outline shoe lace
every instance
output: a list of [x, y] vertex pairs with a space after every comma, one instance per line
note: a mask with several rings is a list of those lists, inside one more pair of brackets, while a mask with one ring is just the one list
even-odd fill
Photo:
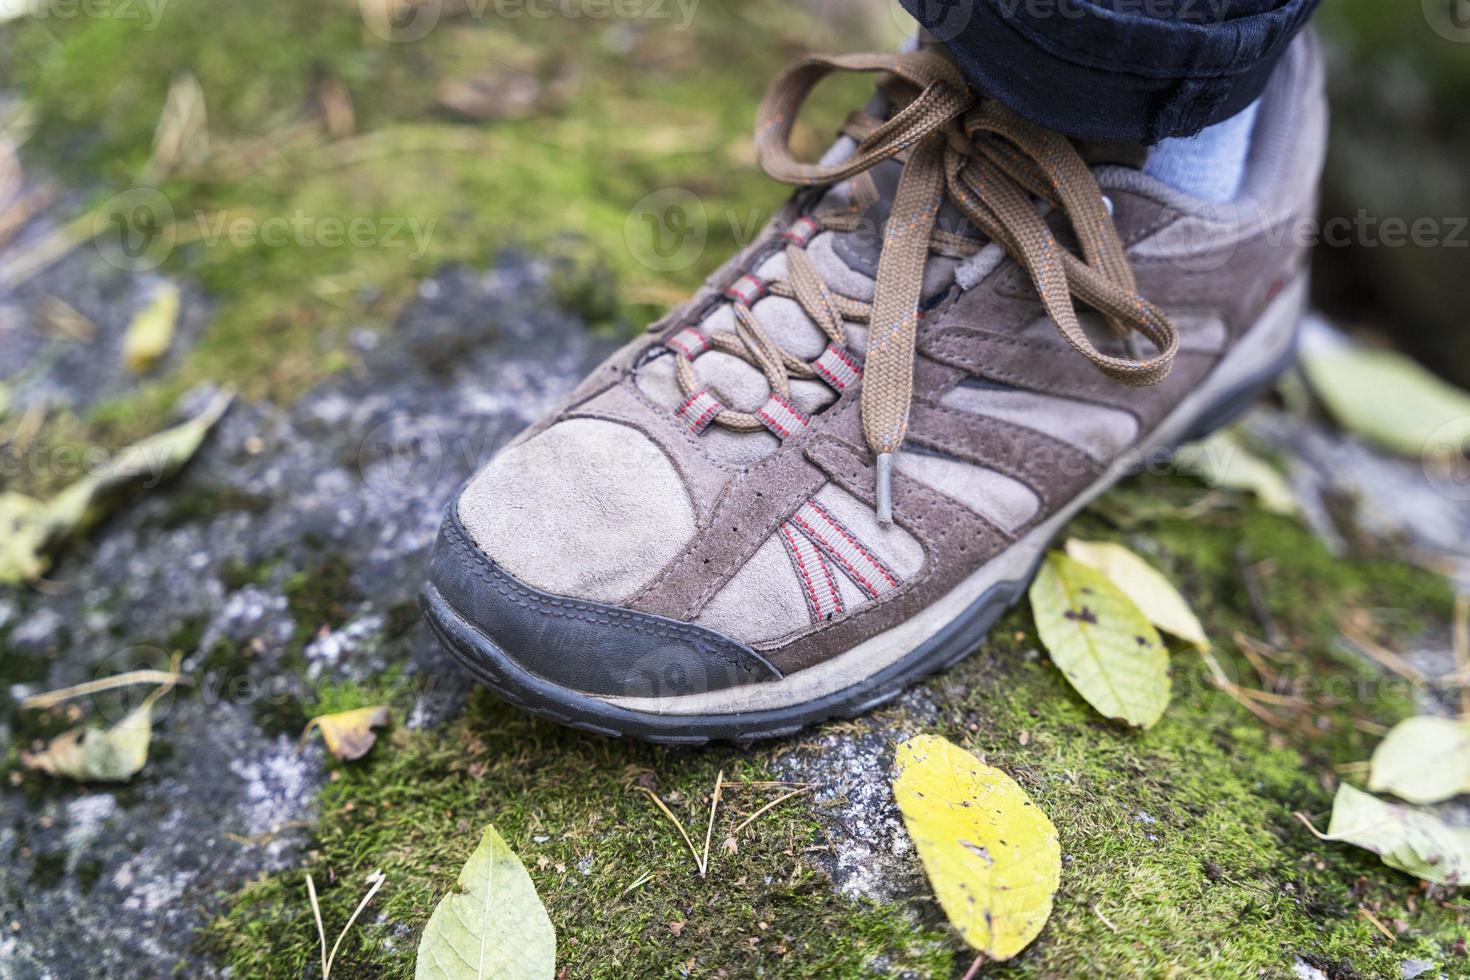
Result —
[[[892, 522], [891, 469], [906, 435], [913, 392], [913, 366], [925, 267], [930, 253], [972, 255], [980, 243], [935, 226], [945, 195], [977, 229], [1027, 271], [1048, 315], [1068, 344], [1110, 378], [1135, 387], [1156, 384], [1168, 374], [1179, 343], [1177, 330], [1161, 309], [1140, 296], [1107, 200], [1075, 146], [1064, 137], [1028, 121], [993, 100], [978, 98], [953, 64], [939, 54], [922, 52], [805, 57], [786, 69], [770, 86], [757, 117], [756, 146], [759, 163], [772, 178], [795, 186], [819, 186], [851, 179], [850, 208], [809, 215], [809, 230], [854, 230], [879, 195], [869, 170], [892, 157], [904, 162], [885, 227], [871, 304], [834, 292], [804, 250], [812, 235], [786, 236], [787, 277], [763, 285], [770, 293], [794, 299], [840, 352], [848, 346], [844, 320], [868, 324], [860, 409], [865, 440], [876, 458], [876, 508], [881, 521]], [[879, 86], [896, 109], [886, 121], [856, 111], [842, 129], [858, 143], [853, 154], [831, 165], [799, 162], [791, 153], [790, 138], [798, 113], [817, 82], [833, 71], [880, 72]], [[789, 400], [791, 380], [818, 377], [812, 366], [771, 341], [750, 308], [754, 301], [734, 296], [734, 332], [713, 332], [706, 343], [760, 369], [775, 396]], [[1098, 311], [1127, 346], [1128, 358], [1100, 352], [1078, 323], [1075, 302]], [[1036, 204], [1039, 199], [1067, 217], [1082, 255], [1061, 247]], [[715, 404], [710, 422], [737, 432], [764, 428], [760, 416]], [[701, 390], [692, 362], [694, 353], [676, 349], [676, 374], [682, 393], [692, 398]], [[1140, 355], [1134, 332], [1154, 345], [1152, 357]]]

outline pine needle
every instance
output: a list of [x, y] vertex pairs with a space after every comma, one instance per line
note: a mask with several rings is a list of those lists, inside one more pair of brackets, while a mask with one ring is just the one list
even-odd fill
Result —
[[699, 853], [688, 834], [683, 824], [656, 793], [643, 786], [635, 786], [636, 789], [648, 795], [659, 809], [675, 827], [688, 847], [702, 876], [702, 866]]
[[730, 833], [732, 837], [736, 836], [755, 820], [781, 803], [791, 798], [809, 792], [810, 786], [806, 785], [783, 794], [769, 802], [751, 814]]
[[722, 769], [717, 775], [717, 779], [712, 798], [707, 833], [704, 845], [703, 857], [700, 866], [700, 878], [705, 877], [709, 867], [709, 857], [716, 812], [721, 798], [724, 780]]

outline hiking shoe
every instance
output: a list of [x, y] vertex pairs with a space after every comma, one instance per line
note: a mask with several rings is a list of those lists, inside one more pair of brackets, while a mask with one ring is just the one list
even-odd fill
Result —
[[[857, 715], [976, 649], [997, 617], [1023, 594], [1048, 543], [1076, 512], [1143, 461], [1226, 421], [1288, 364], [1307, 286], [1295, 224], [1311, 216], [1325, 142], [1325, 111], [1316, 43], [1303, 36], [1283, 60], [1261, 102], [1241, 200], [1226, 208], [1191, 199], [1143, 173], [1143, 147], [1075, 143], [972, 93], [953, 65], [937, 52], [804, 58], [772, 84], [756, 126], [759, 162], [774, 178], [802, 187], [752, 244], [721, 268], [696, 295], [598, 368], [554, 413], [530, 427], [475, 475], [447, 510], [421, 603], [438, 638], [483, 682], [524, 709], [585, 729], [673, 743], [780, 736], [827, 717]], [[793, 160], [787, 141], [799, 108], [818, 79], [835, 69], [878, 73], [878, 96], [846, 122], [840, 142], [816, 165]]]

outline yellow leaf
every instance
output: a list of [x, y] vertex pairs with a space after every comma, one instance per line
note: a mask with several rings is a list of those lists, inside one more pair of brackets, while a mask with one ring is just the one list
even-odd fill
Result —
[[303, 740], [313, 727], [320, 729], [328, 751], [339, 760], [354, 760], [360, 758], [368, 752], [377, 739], [373, 729], [388, 724], [389, 710], [386, 705], [378, 705], [318, 716], [310, 720], [303, 734]]
[[523, 864], [491, 825], [458, 876], [458, 889], [444, 896], [425, 926], [417, 953], [415, 980], [487, 980], [491, 978], [550, 980], [555, 971], [555, 933], [550, 919]]
[[1396, 725], [1376, 748], [1372, 756], [1369, 789], [1391, 793], [1412, 803], [1434, 803], [1470, 791], [1470, 724], [1445, 718], [1419, 716], [1407, 719]]
[[1061, 872], [1061, 852], [1056, 828], [1013, 779], [941, 737], [920, 735], [897, 747], [893, 788], [902, 816], [941, 907], [967, 943], [993, 961], [1014, 957], [1040, 933], [1050, 915]]
[[167, 352], [172, 340], [180, 308], [180, 291], [172, 282], [165, 281], [156, 288], [146, 304], [133, 316], [125, 332], [122, 353], [125, 366], [132, 372], [141, 372], [148, 370]]
[[112, 489], [134, 481], [144, 481], [151, 486], [179, 468], [194, 455], [208, 432], [229, 406], [231, 395], [220, 393], [194, 418], [122, 449], [106, 463], [64, 489], [45, 503], [14, 493], [0, 493], [0, 560], [0, 584], [16, 584], [38, 578], [47, 568], [46, 549], [78, 531], [100, 512], [103, 499]]
[[1086, 542], [1070, 538], [1065, 545], [1068, 556], [1102, 573], [1128, 597], [1157, 628], [1190, 642], [1203, 649], [1210, 645], [1200, 623], [1179, 591], [1160, 573], [1134, 552], [1119, 544], [1103, 542]]
[[1170, 699], [1170, 671], [1168, 653], [1157, 632], [1134, 603], [1102, 573], [1060, 553], [1051, 552], [1028, 591], [1038, 632], [1052, 659], [1078, 693], [1102, 714], [1147, 729], [1161, 717]]

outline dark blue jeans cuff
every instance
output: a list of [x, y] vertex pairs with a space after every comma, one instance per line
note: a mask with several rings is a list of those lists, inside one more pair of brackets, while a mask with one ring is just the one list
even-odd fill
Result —
[[1311, 15], [1320, 0], [902, 0], [909, 12], [946, 45], [977, 89], [1042, 125], [1075, 137], [1153, 143], [1168, 137], [1188, 136], [1243, 109], [1261, 94], [1277, 61]]

